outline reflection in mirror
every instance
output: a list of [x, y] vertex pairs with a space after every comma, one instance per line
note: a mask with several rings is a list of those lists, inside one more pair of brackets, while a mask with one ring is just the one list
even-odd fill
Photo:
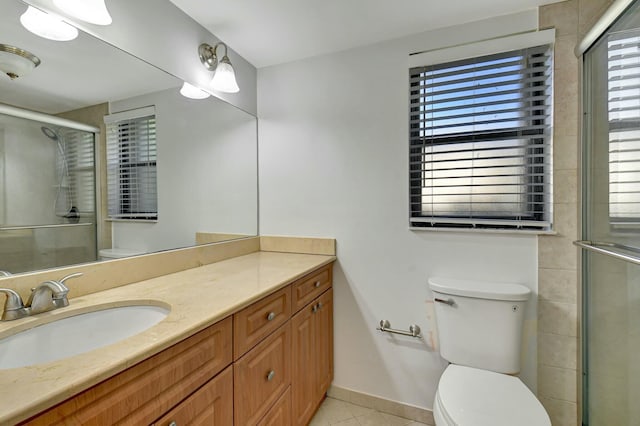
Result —
[[0, 111], [0, 175], [2, 179], [0, 190], [0, 270], [16, 272], [94, 260], [96, 256], [95, 179], [94, 132], [68, 127], [63, 121], [54, 123], [16, 117], [21, 111], [17, 109], [2, 107]]
[[[257, 235], [257, 132], [256, 118], [214, 97], [202, 100], [186, 99], [179, 94], [182, 81], [118, 49], [82, 32], [74, 40], [62, 42], [41, 38], [23, 28], [18, 20], [28, 7], [18, 0], [5, 0], [0, 5], [0, 43], [19, 47], [37, 56], [42, 62], [29, 73], [14, 79], [0, 74], [0, 100], [5, 112], [13, 107], [47, 114], [51, 117], [17, 118], [11, 114], [0, 114], [0, 270], [15, 273], [97, 260], [102, 255], [111, 258]], [[107, 186], [107, 136], [105, 122], [121, 114], [153, 106], [157, 157], [153, 162], [157, 192], [157, 219], [149, 215], [116, 215], [109, 211], [108, 199], [114, 195], [114, 186]], [[126, 197], [141, 185], [134, 179], [125, 180], [122, 165], [117, 175], [120, 197]], [[61, 124], [59, 118], [71, 120], [82, 130]], [[150, 178], [139, 178], [149, 184]]]

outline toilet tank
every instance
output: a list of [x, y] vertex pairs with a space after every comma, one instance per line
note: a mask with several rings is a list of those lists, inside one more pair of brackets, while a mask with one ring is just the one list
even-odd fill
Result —
[[518, 373], [520, 369], [520, 361], [522, 333], [525, 306], [531, 292], [524, 285], [433, 277], [428, 280], [429, 286], [433, 293], [440, 351], [442, 357], [452, 363], [508, 374]]

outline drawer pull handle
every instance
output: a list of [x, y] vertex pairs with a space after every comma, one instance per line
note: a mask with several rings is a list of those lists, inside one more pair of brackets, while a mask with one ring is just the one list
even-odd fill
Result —
[[275, 371], [273, 370], [271, 370], [267, 375], [266, 377], [267, 381], [272, 381], [275, 376]]
[[276, 315], [274, 312], [270, 312], [267, 316], [267, 320], [269, 321], [273, 321], [271, 320], [275, 319]]
[[317, 310], [320, 310], [322, 307], [323, 306], [321, 302], [318, 302], [317, 306]]
[[167, 426], [177, 426], [177, 423], [174, 421], [173, 421]]
[[312, 306], [312, 313], [316, 313], [318, 309], [317, 303], [316, 305]]
[[320, 287], [321, 283], [319, 280], [314, 283], [315, 288], [316, 288]]

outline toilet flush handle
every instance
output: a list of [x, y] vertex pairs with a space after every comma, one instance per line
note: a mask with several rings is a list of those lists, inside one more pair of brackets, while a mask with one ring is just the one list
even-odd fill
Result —
[[445, 300], [445, 299], [438, 298], [434, 298], [434, 301], [437, 302], [446, 304], [450, 306], [456, 305], [454, 300], [450, 298]]

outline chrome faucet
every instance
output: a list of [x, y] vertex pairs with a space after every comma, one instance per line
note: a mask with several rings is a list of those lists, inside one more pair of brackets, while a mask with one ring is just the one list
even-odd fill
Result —
[[64, 283], [68, 279], [74, 278], [84, 275], [81, 273], [75, 273], [64, 277], [59, 280], [52, 280], [46, 281], [33, 289], [27, 303], [30, 310], [30, 315], [45, 312], [70, 305], [67, 296], [69, 290]]
[[2, 270], [0, 270], [0, 278], [3, 277], [8, 277], [12, 275], [10, 272]]
[[64, 307], [70, 305], [67, 296], [69, 290], [63, 282], [69, 279], [82, 276], [82, 273], [75, 273], [64, 277], [59, 280], [50, 280], [44, 282], [33, 289], [25, 307], [19, 294], [13, 290], [9, 289], [0, 289], [0, 293], [5, 293], [7, 296], [5, 303], [4, 311], [1, 320], [12, 320]]

